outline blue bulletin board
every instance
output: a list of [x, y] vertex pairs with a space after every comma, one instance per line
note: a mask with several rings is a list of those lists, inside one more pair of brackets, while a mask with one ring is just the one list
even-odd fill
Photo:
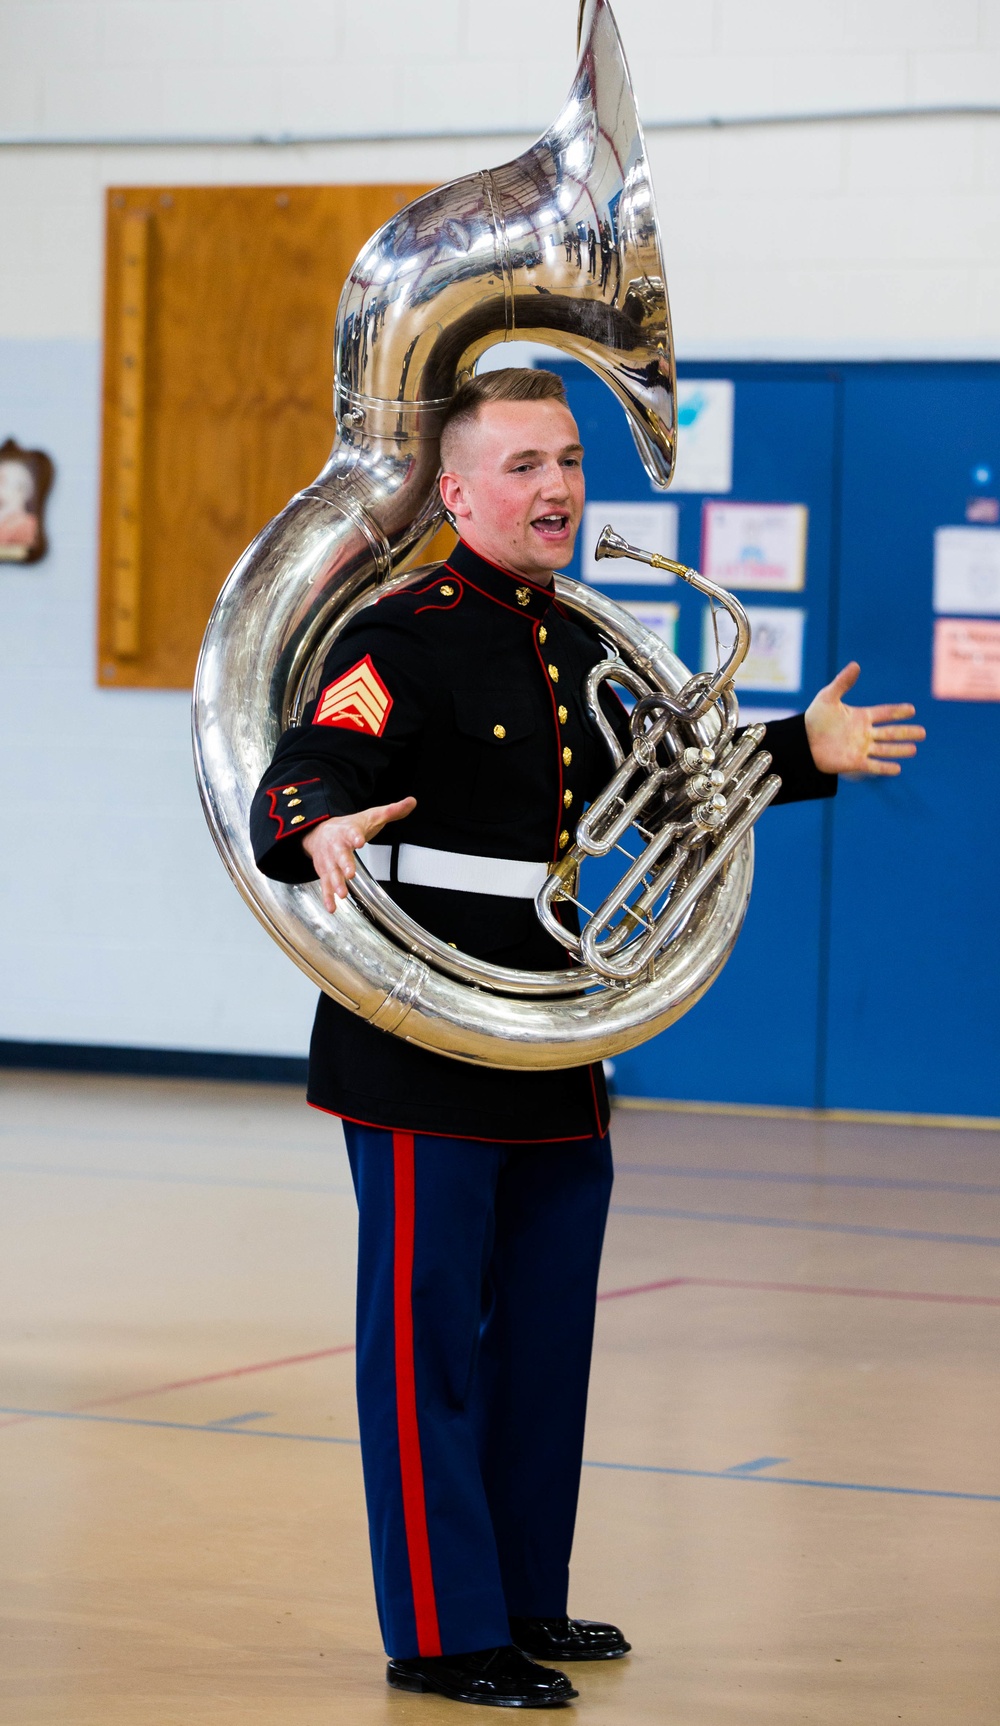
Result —
[[[681, 437], [700, 406], [699, 383], [732, 383], [731, 472], [705, 478], [720, 490], [656, 493], [645, 477], [623, 415], [604, 386], [574, 364], [561, 367], [585, 447], [588, 504], [608, 504], [605, 520], [645, 503], [650, 534], [675, 535], [679, 560], [703, 567], [706, 508], [723, 501], [749, 505], [800, 505], [808, 511], [802, 589], [738, 592], [746, 605], [802, 634], [801, 666], [783, 668], [783, 687], [740, 688], [741, 709], [762, 715], [800, 710], [850, 657], [862, 663], [857, 701], [912, 699], [930, 739], [899, 779], [842, 785], [835, 801], [770, 809], [757, 827], [757, 866], [751, 908], [732, 959], [710, 994], [675, 1027], [616, 1061], [614, 1088], [624, 1096], [1000, 1116], [997, 997], [1000, 956], [996, 896], [989, 893], [1000, 835], [996, 793], [1000, 700], [981, 698], [1000, 685], [1000, 597], [1000, 551], [995, 600], [988, 568], [1000, 530], [1000, 365], [947, 363], [847, 365], [714, 363], [682, 366]], [[684, 663], [700, 669], [705, 651], [705, 600], [683, 586], [605, 580], [636, 566], [591, 563], [585, 534], [570, 574], [587, 576], [621, 603], [660, 606]], [[975, 538], [958, 536], [958, 553], [983, 552], [963, 604], [976, 612], [943, 619], [934, 609], [935, 533], [972, 524]], [[962, 653], [986, 659], [962, 699], [932, 697], [932, 646], [939, 624], [938, 684], [964, 677]], [[952, 611], [965, 590], [953, 586], [943, 595]]]

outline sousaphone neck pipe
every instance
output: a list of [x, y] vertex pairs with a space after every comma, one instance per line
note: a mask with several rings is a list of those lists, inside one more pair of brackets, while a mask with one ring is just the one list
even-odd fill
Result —
[[688, 714], [678, 716], [694, 718], [704, 713], [733, 682], [736, 674], [748, 653], [751, 641], [751, 631], [747, 613], [735, 596], [703, 575], [700, 571], [659, 554], [633, 546], [614, 531], [610, 524], [603, 528], [596, 545], [594, 555], [596, 562], [608, 558], [625, 558], [661, 570], [684, 581], [724, 609], [733, 620], [736, 632], [733, 648], [723, 665], [718, 668], [707, 684], [701, 686], [699, 696]]

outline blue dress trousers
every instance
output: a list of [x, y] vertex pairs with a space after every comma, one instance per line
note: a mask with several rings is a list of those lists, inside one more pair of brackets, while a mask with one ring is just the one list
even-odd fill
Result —
[[518, 1144], [472, 1141], [344, 1124], [360, 1215], [358, 1287], [358, 1403], [376, 1595], [386, 1650], [394, 1657], [466, 1652], [510, 1642], [508, 1616], [554, 1617], [566, 1614], [569, 1564], [579, 1485], [598, 1270], [612, 1182], [610, 1138]]

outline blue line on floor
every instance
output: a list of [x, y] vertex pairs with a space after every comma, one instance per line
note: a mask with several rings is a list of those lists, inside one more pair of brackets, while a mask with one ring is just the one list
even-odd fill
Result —
[[[585, 1458], [583, 1466], [597, 1469], [702, 1479], [772, 1484], [912, 1497], [1000, 1503], [1000, 1493], [993, 1494], [941, 1489], [909, 1487], [779, 1476], [735, 1470], [710, 1470], [589, 1460]], [[19, 1415], [32, 1418], [118, 1425], [323, 1444], [359, 1447], [360, 1439], [316, 1434], [279, 1432], [241, 1427], [94, 1414], [81, 1411], [66, 1411], [0, 1406], [0, 1414]]]
[[719, 1223], [742, 1226], [810, 1231], [871, 1237], [990, 1247], [1000, 1247], [1000, 1237], [896, 1228], [872, 1225], [826, 1222], [731, 1213], [704, 1212], [677, 1208], [619, 1205], [610, 1206], [614, 1214]]
[[925, 1498], [965, 1500], [1000, 1504], [1000, 1493], [995, 1494], [826, 1480], [809, 1478], [775, 1476], [765, 1473], [742, 1473], [736, 1470], [714, 1471], [652, 1465], [592, 1461], [585, 1459], [583, 1467], [673, 1476], [764, 1484], [786, 1485], [831, 1490]]
[[214, 1428], [231, 1428], [248, 1424], [263, 1419], [273, 1417], [269, 1411], [252, 1411], [247, 1413], [235, 1415], [214, 1421], [205, 1424]]
[[629, 1174], [688, 1179], [803, 1185], [813, 1187], [837, 1187], [953, 1194], [973, 1196], [1000, 1196], [1000, 1185], [912, 1178], [817, 1174], [788, 1171], [754, 1170], [670, 1165], [623, 1163], [616, 1161], [615, 1170], [618, 1175]]
[[79, 1411], [63, 1411], [15, 1407], [0, 1407], [0, 1414], [17, 1415], [40, 1419], [62, 1420], [197, 1432], [338, 1445], [359, 1446], [360, 1439], [325, 1435], [282, 1432], [220, 1423], [192, 1423], [144, 1418], [103, 1415]]
[[0, 1163], [0, 1173], [7, 1173], [90, 1179], [131, 1181], [227, 1188], [238, 1188], [332, 1194], [353, 1197], [353, 1188], [348, 1184], [331, 1184], [296, 1181], [214, 1176], [180, 1173], [63, 1165], [51, 1165], [9, 1161]]
[[787, 1463], [789, 1459], [781, 1457], [763, 1456], [735, 1466], [725, 1471], [727, 1475], [732, 1474], [745, 1474], [757, 1472], [777, 1466], [783, 1463]]

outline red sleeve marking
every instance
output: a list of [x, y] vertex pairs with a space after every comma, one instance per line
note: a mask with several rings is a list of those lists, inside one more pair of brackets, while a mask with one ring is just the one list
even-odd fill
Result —
[[404, 1518], [419, 1655], [438, 1656], [442, 1653], [429, 1543], [415, 1383], [412, 1297], [415, 1215], [415, 1150], [413, 1133], [393, 1132], [395, 1222], [394, 1227], [394, 1310], [397, 1419]]
[[[291, 829], [285, 827], [283, 814], [277, 810], [277, 798], [287, 789], [286, 785], [268, 788], [266, 794], [270, 804], [269, 817], [278, 824], [278, 832], [275, 837], [275, 843], [284, 838], [290, 836]], [[300, 824], [302, 830], [326, 818], [326, 816], [317, 816]], [[297, 781], [298, 784], [305, 785], [319, 783], [318, 777], [308, 780]]]
[[383, 734], [394, 700], [374, 666], [370, 654], [321, 690], [312, 724], [359, 731], [378, 737]]

